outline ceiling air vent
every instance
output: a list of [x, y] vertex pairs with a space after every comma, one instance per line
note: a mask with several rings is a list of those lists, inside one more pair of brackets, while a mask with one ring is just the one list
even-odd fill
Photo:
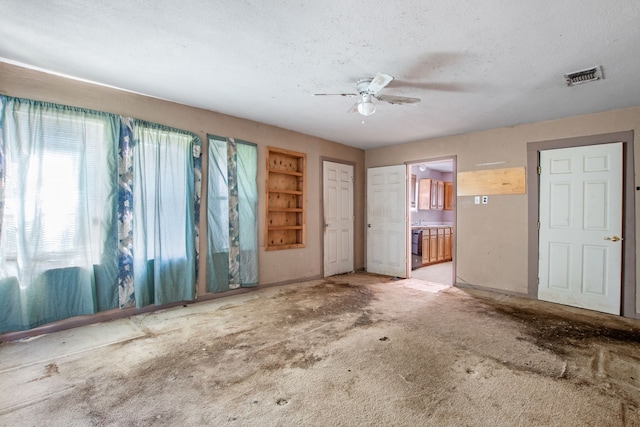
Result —
[[595, 67], [570, 73], [564, 74], [564, 77], [567, 84], [569, 86], [595, 81], [603, 78], [602, 70], [600, 66]]

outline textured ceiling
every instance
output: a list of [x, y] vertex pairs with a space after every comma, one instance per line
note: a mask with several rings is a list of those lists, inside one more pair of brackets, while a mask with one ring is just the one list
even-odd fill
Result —
[[[483, 0], [376, 0], [368, 1], [336, 0], [174, 0], [67, 0], [0, 0], [0, 60], [82, 79], [302, 132], [365, 149], [448, 135], [640, 105], [640, 1], [631, 0]], [[354, 92], [357, 79], [374, 76], [379, 71], [396, 77], [381, 93], [422, 98], [418, 105], [394, 105], [377, 102], [377, 112], [368, 118], [349, 111], [356, 98], [311, 96], [315, 93]], [[601, 81], [567, 88], [562, 74], [601, 64], [605, 78]]]

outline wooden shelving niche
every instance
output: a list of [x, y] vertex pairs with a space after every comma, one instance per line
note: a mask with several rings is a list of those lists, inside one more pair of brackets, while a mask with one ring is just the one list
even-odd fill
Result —
[[305, 182], [306, 154], [272, 147], [267, 147], [266, 164], [266, 205], [265, 228], [266, 232], [265, 239], [265, 250], [272, 250], [300, 248], [305, 246], [306, 237], [305, 216]]

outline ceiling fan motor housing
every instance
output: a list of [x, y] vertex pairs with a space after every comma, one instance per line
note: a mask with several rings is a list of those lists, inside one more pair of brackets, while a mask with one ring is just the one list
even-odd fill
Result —
[[358, 93], [362, 95], [366, 94], [370, 94], [372, 93], [368, 90], [370, 83], [371, 85], [372, 79], [370, 78], [366, 78], [364, 79], [360, 79], [356, 84], [356, 86]]

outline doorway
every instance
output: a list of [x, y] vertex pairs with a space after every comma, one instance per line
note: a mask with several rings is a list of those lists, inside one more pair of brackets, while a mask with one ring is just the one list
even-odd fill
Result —
[[409, 224], [408, 237], [410, 241], [410, 256], [409, 262], [410, 277], [432, 283], [452, 286], [455, 282], [455, 269], [454, 265], [455, 243], [455, 207], [456, 203], [455, 190], [455, 158], [440, 158], [426, 160], [407, 164], [409, 180]]
[[[622, 143], [622, 232], [623, 240], [616, 242], [621, 245], [622, 257], [622, 266], [618, 296], [619, 313], [627, 317], [637, 317], [636, 307], [637, 301], [636, 288], [635, 229], [634, 179], [633, 150], [633, 131], [615, 133], [529, 143], [527, 147], [527, 181], [529, 210], [528, 215], [528, 240], [529, 244], [528, 271], [528, 293], [531, 298], [538, 298], [541, 287], [539, 283], [539, 256], [542, 242], [538, 228], [538, 224], [541, 219], [540, 212], [540, 178], [537, 171], [541, 151], [578, 147], [585, 147], [602, 144]], [[561, 267], [556, 263], [556, 272]], [[564, 304], [567, 302], [557, 301]]]

